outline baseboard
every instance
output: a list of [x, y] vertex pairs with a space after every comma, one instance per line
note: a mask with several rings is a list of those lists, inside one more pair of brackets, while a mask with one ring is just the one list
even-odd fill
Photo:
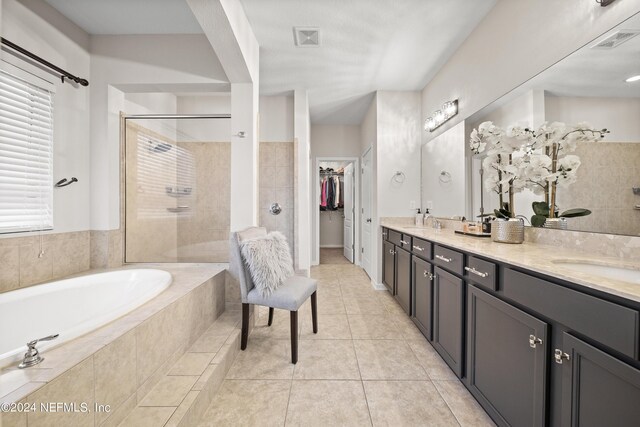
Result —
[[384, 284], [380, 283], [377, 283], [372, 280], [371, 282], [374, 289], [380, 291], [387, 290], [387, 288]]

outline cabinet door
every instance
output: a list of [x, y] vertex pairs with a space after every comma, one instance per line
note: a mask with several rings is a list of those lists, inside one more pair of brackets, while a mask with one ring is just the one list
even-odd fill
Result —
[[467, 352], [468, 383], [471, 392], [499, 425], [525, 426], [541, 426], [545, 424], [547, 363], [548, 357], [548, 327], [546, 323], [508, 304], [469, 284], [467, 296], [468, 347]]
[[408, 315], [411, 315], [411, 253], [398, 247], [396, 250], [396, 299], [401, 306]]
[[389, 242], [385, 241], [383, 243], [383, 282], [384, 284], [392, 295], [395, 295], [395, 245]]
[[563, 425], [587, 427], [592, 426], [631, 426], [640, 424], [640, 370], [564, 332], [563, 337], [563, 348], [555, 350], [554, 355], [557, 362], [562, 362], [562, 391]]
[[463, 373], [463, 321], [464, 291], [463, 280], [436, 266], [434, 276], [434, 314], [433, 345], [440, 355], [460, 379]]
[[433, 266], [429, 263], [415, 256], [414, 255], [412, 268], [413, 290], [413, 321], [430, 342], [432, 339], [432, 312], [433, 290]]

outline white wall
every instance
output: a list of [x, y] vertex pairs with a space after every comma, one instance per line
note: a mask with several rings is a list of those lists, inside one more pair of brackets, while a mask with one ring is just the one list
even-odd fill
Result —
[[[410, 209], [410, 202], [414, 201], [416, 209], [420, 204], [420, 181], [421, 115], [420, 92], [401, 92], [379, 91], [377, 98], [377, 135], [378, 217], [410, 216], [414, 214], [415, 210]], [[405, 174], [405, 182], [399, 183], [393, 179], [396, 170]]]
[[427, 141], [454, 126], [482, 108], [634, 14], [640, 11], [640, 1], [618, 1], [605, 8], [591, 0], [531, 1], [500, 0], [422, 91], [423, 119], [441, 106], [443, 102], [459, 98], [459, 114], [435, 133], [423, 132], [423, 141]]
[[307, 90], [297, 89], [294, 92], [294, 138], [296, 155], [294, 169], [297, 180], [295, 189], [296, 193], [295, 199], [296, 209], [294, 224], [294, 234], [297, 241], [295, 245], [295, 264], [296, 270], [309, 274], [311, 265], [311, 212], [310, 207], [313, 182], [310, 173], [311, 162], [310, 151], [310, 121], [308, 95]]
[[586, 121], [597, 129], [607, 128], [611, 132], [605, 136], [604, 142], [640, 142], [640, 99], [634, 98], [603, 98], [581, 97], [558, 97], [545, 93], [545, 110], [546, 120], [550, 122], [555, 121], [564, 122], [571, 125]]
[[[231, 141], [231, 119], [191, 119], [189, 120], [180, 120], [178, 123], [180, 132], [184, 134], [184, 137], [190, 140], [195, 140], [213, 142], [226, 142]], [[221, 93], [223, 94], [209, 95], [177, 96], [177, 114], [231, 114], [231, 93]]]
[[[90, 79], [90, 55], [86, 48], [88, 44], [88, 35], [53, 9], [45, 5], [40, 12], [49, 14], [50, 18], [46, 20], [16, 0], [3, 0], [1, 4], [1, 20], [2, 36], [76, 75], [90, 80], [90, 87], [75, 87], [68, 83], [62, 84], [59, 77], [51, 75], [50, 80], [56, 87], [54, 102], [54, 181], [75, 176], [80, 181], [63, 189], [54, 189], [54, 233], [90, 230], [90, 127], [89, 123], [90, 105], [90, 94], [94, 84]], [[48, 22], [50, 20], [65, 25], [69, 33], [73, 33], [74, 37], [70, 37]], [[28, 70], [31, 65], [19, 60], [13, 61]], [[46, 72], [37, 70], [37, 74], [50, 75]]]
[[210, 91], [221, 84], [227, 84], [227, 78], [205, 35], [138, 35], [134, 36], [91, 36], [91, 139], [91, 228], [97, 230], [118, 229], [120, 225], [119, 174], [120, 112], [126, 110], [125, 92], [165, 92], [197, 90]]
[[[467, 171], [465, 159], [466, 146], [465, 133], [465, 123], [462, 122], [425, 144], [422, 149], [422, 209], [426, 208], [430, 201], [433, 206], [429, 213], [439, 217], [447, 217], [467, 215], [466, 210], [466, 197]], [[450, 182], [444, 182], [449, 178], [440, 176], [442, 171], [450, 173]]]
[[311, 153], [313, 160], [317, 157], [359, 157], [361, 153], [360, 144], [360, 125], [320, 125], [312, 124], [310, 132], [311, 142]]
[[[374, 170], [376, 195], [375, 200], [377, 207], [372, 219], [372, 232], [377, 250], [373, 252], [372, 262], [377, 268], [377, 276], [373, 279], [380, 284], [382, 275], [380, 258], [382, 249], [382, 244], [379, 238], [380, 217], [405, 217], [415, 214], [415, 210], [410, 209], [411, 202], [415, 203], [416, 209], [420, 204], [420, 184], [421, 167], [420, 163], [421, 147], [421, 96], [419, 92], [412, 92], [378, 91], [376, 98], [377, 102], [377, 120], [376, 155]], [[404, 173], [404, 181], [400, 183], [393, 179], [397, 171]]]
[[260, 121], [259, 126], [260, 138], [260, 142], [290, 142], [294, 140], [294, 107], [293, 96], [261, 96], [259, 101]]

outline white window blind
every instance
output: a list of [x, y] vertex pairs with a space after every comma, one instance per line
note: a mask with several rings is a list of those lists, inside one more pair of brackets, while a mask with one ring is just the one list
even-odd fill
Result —
[[49, 229], [53, 226], [53, 93], [6, 72], [0, 69], [0, 233]]

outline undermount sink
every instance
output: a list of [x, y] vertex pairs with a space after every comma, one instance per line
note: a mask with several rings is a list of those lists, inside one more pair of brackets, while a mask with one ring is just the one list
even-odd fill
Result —
[[636, 284], [640, 284], [640, 268], [636, 268], [623, 266], [616, 266], [589, 262], [576, 260], [555, 260], [552, 262], [564, 268], [580, 273], [598, 276], [603, 278], [621, 281]]

